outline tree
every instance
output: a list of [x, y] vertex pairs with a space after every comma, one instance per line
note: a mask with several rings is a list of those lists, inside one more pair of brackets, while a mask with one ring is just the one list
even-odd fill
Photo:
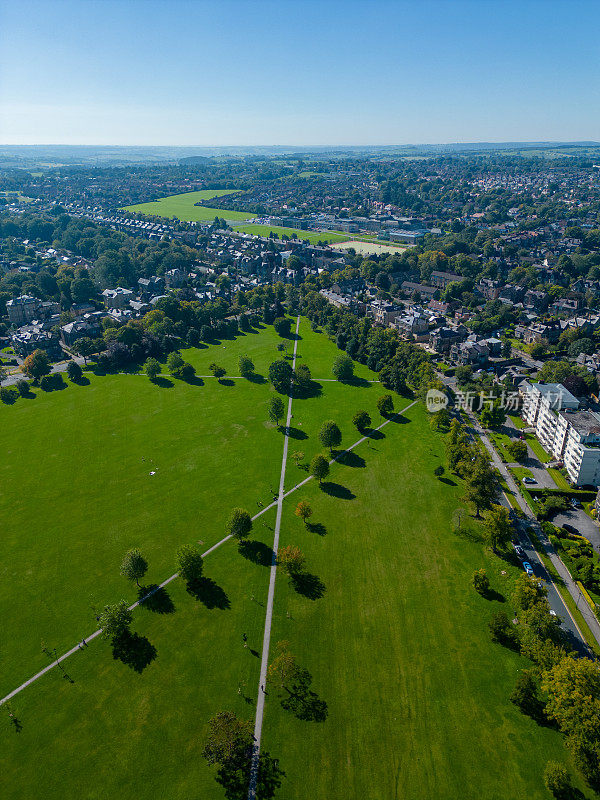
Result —
[[98, 350], [94, 341], [88, 337], [82, 337], [74, 343], [72, 349], [73, 351], [84, 358], [84, 363], [87, 364], [87, 359]]
[[573, 796], [573, 788], [570, 776], [565, 766], [555, 761], [549, 761], [544, 771], [544, 783], [547, 789], [553, 796], [557, 800], [567, 800]]
[[481, 509], [489, 508], [496, 496], [497, 490], [497, 477], [495, 471], [484, 457], [475, 457], [475, 460], [469, 463], [468, 468], [468, 473], [465, 477], [466, 481], [464, 498], [469, 502], [472, 502], [476, 508], [476, 517], [479, 518]]
[[295, 683], [300, 674], [300, 669], [293, 654], [289, 652], [289, 646], [287, 641], [279, 641], [276, 646], [278, 654], [274, 660], [269, 666], [267, 674], [268, 680], [277, 683], [281, 689], [286, 688]]
[[332, 370], [333, 374], [338, 381], [344, 381], [351, 380], [354, 375], [354, 365], [352, 360], [347, 354], [343, 354], [338, 356], [333, 363]]
[[382, 417], [386, 418], [393, 413], [394, 409], [393, 400], [392, 396], [388, 394], [380, 397], [377, 401], [377, 407], [379, 412]]
[[250, 357], [242, 354], [239, 358], [239, 369], [241, 377], [248, 377], [254, 373], [254, 365]]
[[326, 458], [320, 454], [316, 454], [313, 458], [310, 464], [309, 471], [310, 475], [318, 479], [320, 484], [329, 473], [329, 464]]
[[176, 561], [180, 577], [188, 583], [192, 583], [200, 578], [203, 571], [203, 558], [195, 546], [184, 544], [176, 551]]
[[499, 402], [495, 402], [490, 405], [489, 404], [481, 410], [480, 419], [481, 425], [485, 428], [496, 428], [501, 426], [506, 420], [506, 413]]
[[337, 447], [341, 444], [342, 436], [341, 431], [337, 424], [332, 420], [324, 421], [319, 432], [319, 440], [323, 446], [329, 448], [331, 454], [333, 451], [333, 447]]
[[35, 382], [37, 382], [45, 375], [51, 373], [51, 368], [47, 353], [37, 348], [33, 353], [26, 357], [21, 369], [27, 376]]
[[273, 361], [269, 368], [269, 378], [274, 388], [281, 393], [287, 393], [289, 392], [293, 375], [293, 370], [289, 362], [283, 359]]
[[497, 553], [498, 549], [504, 549], [511, 540], [512, 534], [512, 529], [508, 509], [497, 504], [493, 504], [489, 511], [486, 512], [485, 517], [486, 538], [494, 553]]
[[179, 376], [182, 380], [187, 381], [191, 381], [194, 377], [196, 373], [196, 369], [192, 364], [188, 362], [184, 362], [181, 367], [179, 371]]
[[268, 409], [269, 417], [278, 427], [280, 421], [284, 415], [285, 411], [283, 400], [277, 395], [273, 395], [270, 399]]
[[171, 352], [167, 358], [167, 367], [171, 375], [175, 377], [179, 377], [181, 368], [183, 367], [184, 361], [180, 354], [177, 352]]
[[129, 580], [135, 581], [137, 586], [140, 587], [139, 580], [147, 573], [148, 564], [142, 555], [139, 549], [135, 548], [127, 552], [121, 564], [120, 573]]
[[354, 416], [352, 421], [354, 425], [360, 433], [364, 433], [371, 425], [371, 418], [368, 412], [364, 410], [359, 410]]
[[445, 469], [442, 465], [438, 465], [434, 470], [434, 475], [439, 478], [440, 478], [444, 475]]
[[29, 383], [25, 379], [21, 379], [16, 382], [16, 387], [21, 397], [25, 397], [29, 394], [30, 388]]
[[234, 508], [231, 512], [226, 524], [226, 530], [228, 534], [240, 540], [245, 540], [252, 529], [252, 520], [249, 513], [245, 510], [241, 508]]
[[126, 600], [122, 600], [114, 605], [106, 605], [100, 614], [99, 622], [102, 629], [102, 636], [106, 639], [116, 639], [123, 635], [129, 628], [132, 618], [132, 614], [127, 605]]
[[278, 562], [286, 571], [291, 576], [296, 575], [302, 571], [305, 561], [305, 556], [298, 547], [291, 545], [279, 549], [278, 554]]
[[209, 721], [209, 734], [202, 754], [209, 764], [218, 764], [222, 766], [240, 765], [249, 759], [251, 753], [253, 737], [253, 725], [251, 721], [238, 719], [235, 713], [230, 711], [224, 711], [219, 713]]
[[301, 500], [297, 505], [295, 510], [295, 514], [306, 524], [308, 519], [313, 513], [312, 509], [307, 501]]
[[492, 640], [503, 644], [507, 644], [514, 641], [514, 632], [512, 628], [511, 623], [506, 613], [500, 610], [493, 615], [489, 623], [489, 627], [492, 639]]
[[525, 442], [521, 440], [514, 440], [507, 445], [507, 449], [510, 454], [514, 460], [518, 462], [522, 462], [527, 457], [528, 451], [527, 446]]
[[277, 333], [282, 337], [289, 337], [291, 330], [291, 320], [286, 317], [278, 317], [273, 321], [273, 325]]
[[295, 370], [294, 377], [294, 381], [298, 388], [302, 390], [308, 389], [311, 383], [312, 379], [311, 373], [309, 367], [305, 364], [299, 364]]
[[472, 584], [475, 589], [479, 594], [484, 595], [489, 591], [490, 584], [485, 569], [481, 568], [473, 573], [472, 580]]
[[529, 609], [546, 595], [546, 590], [542, 582], [536, 578], [531, 578], [527, 575], [523, 573], [516, 579], [511, 599], [514, 608], [517, 612]]
[[69, 360], [67, 367], [67, 374], [70, 380], [74, 382], [80, 381], [83, 375], [83, 372], [79, 364], [73, 360]]
[[209, 365], [209, 369], [215, 378], [220, 382], [221, 378], [226, 375], [226, 370], [222, 367], [213, 362]]
[[144, 371], [147, 376], [153, 383], [161, 372], [161, 366], [159, 362], [154, 358], [148, 358], [144, 365]]
[[538, 686], [532, 670], [522, 669], [518, 677], [516, 684], [510, 696], [510, 701], [514, 704], [524, 713], [532, 715], [539, 712], [540, 708], [540, 699], [538, 695]]

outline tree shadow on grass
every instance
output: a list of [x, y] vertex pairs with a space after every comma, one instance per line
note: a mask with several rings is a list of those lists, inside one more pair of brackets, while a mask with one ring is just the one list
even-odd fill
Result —
[[266, 383], [267, 381], [263, 375], [255, 373], [245, 376], [245, 377], [249, 382], [261, 385]]
[[363, 434], [371, 439], [376, 440], [380, 440], [385, 438], [385, 434], [381, 431], [376, 429], [370, 429]]
[[299, 399], [306, 399], [320, 397], [322, 394], [322, 385], [312, 379], [308, 385], [302, 387], [295, 385], [293, 389], [293, 397]]
[[350, 467], [355, 468], [362, 468], [366, 467], [366, 462], [363, 458], [353, 451], [344, 451], [337, 459], [337, 463]]
[[287, 427], [283, 427], [282, 430], [289, 438], [297, 440], [304, 440], [308, 438], [308, 434], [304, 431], [292, 426]]
[[152, 383], [161, 388], [171, 388], [175, 385], [172, 381], [164, 377], [159, 376], [153, 380]]
[[331, 496], [339, 499], [350, 500], [354, 499], [357, 496], [347, 488], [337, 483], [327, 481], [320, 484], [321, 490], [325, 493]]
[[321, 523], [307, 523], [306, 527], [308, 530], [321, 536], [327, 535], [327, 530], [325, 526]]
[[328, 707], [326, 702], [320, 698], [317, 693], [309, 689], [312, 682], [312, 677], [308, 671], [309, 670], [301, 669], [296, 683], [289, 689], [286, 688], [287, 695], [281, 699], [281, 705], [284, 710], [291, 711], [299, 720], [314, 722], [324, 722], [328, 716]]
[[476, 532], [468, 528], [463, 525], [459, 528], [454, 526], [453, 532], [456, 537], [462, 538], [468, 541], [481, 543], [484, 541], [484, 537], [483, 533]]
[[291, 584], [296, 592], [312, 600], [320, 599], [324, 594], [326, 590], [325, 584], [315, 575], [307, 572], [303, 572], [291, 576]]
[[447, 485], [453, 486], [457, 486], [456, 482], [449, 478], [442, 476], [438, 478], [441, 482]]
[[339, 382], [347, 386], [360, 388], [364, 388], [371, 387], [375, 385], [363, 378], [353, 376], [352, 378], [340, 380]]
[[[217, 783], [223, 788], [226, 800], [247, 800], [251, 768], [251, 760], [249, 756], [243, 763], [233, 763], [219, 768], [216, 778]], [[276, 792], [280, 788], [285, 772], [280, 768], [278, 759], [272, 758], [268, 752], [260, 753], [255, 800], [272, 800]]]
[[273, 559], [273, 550], [267, 545], [260, 541], [248, 540], [239, 542], [238, 551], [243, 557], [260, 566], [271, 567]]
[[90, 385], [90, 381], [89, 378], [84, 375], [83, 374], [80, 378], [74, 379], [73, 378], [72, 382], [79, 386], [86, 386]]
[[485, 599], [502, 603], [506, 602], [505, 596], [497, 591], [491, 588], [488, 589], [488, 590], [482, 593], [482, 595]]
[[159, 587], [155, 584], [147, 587], [140, 587], [138, 591], [138, 598], [142, 607], [156, 613], [165, 614], [170, 614], [175, 612], [175, 606], [170, 596], [164, 587]]
[[157, 656], [157, 652], [155, 648], [146, 637], [130, 631], [125, 631], [122, 635], [113, 640], [113, 658], [119, 660], [140, 674]]
[[228, 597], [224, 590], [212, 579], [205, 576], [202, 576], [192, 581], [188, 582], [186, 588], [188, 593], [201, 602], [209, 609], [216, 608], [223, 610], [229, 609], [231, 605]]
[[235, 382], [232, 380], [228, 378], [222, 378], [218, 380], [218, 383], [223, 386], [234, 386]]
[[190, 385], [199, 386], [203, 386], [204, 384], [204, 380], [200, 377], [196, 375], [191, 377], [184, 381], [186, 383]]

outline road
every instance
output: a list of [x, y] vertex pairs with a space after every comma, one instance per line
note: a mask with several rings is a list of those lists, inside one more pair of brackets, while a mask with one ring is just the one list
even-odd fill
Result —
[[[0, 382], [0, 386], [7, 387], [15, 384], [25, 376], [19, 371], [10, 375], [4, 380]], [[66, 372], [69, 359], [59, 362], [58, 362], [51, 367], [51, 374]], [[85, 366], [83, 357], [77, 357], [72, 359], [83, 368]]]
[[[536, 576], [544, 580], [548, 593], [548, 600], [551, 608], [557, 615], [565, 632], [579, 653], [591, 654], [584, 637], [563, 600], [557, 587], [548, 573], [526, 530], [529, 526], [533, 529], [564, 586], [564, 590], [569, 592], [599, 645], [600, 645], [600, 623], [583, 597], [579, 588], [558, 556], [533, 513], [520, 493], [520, 488], [501, 459], [473, 413], [467, 412], [471, 423], [470, 434], [478, 436], [486, 448], [490, 456], [491, 463], [503, 477], [509, 489], [514, 495], [526, 519], [520, 520], [516, 527], [519, 542], [525, 551]], [[456, 391], [453, 379], [441, 376], [446, 385]], [[501, 499], [505, 507], [512, 508], [503, 492]]]

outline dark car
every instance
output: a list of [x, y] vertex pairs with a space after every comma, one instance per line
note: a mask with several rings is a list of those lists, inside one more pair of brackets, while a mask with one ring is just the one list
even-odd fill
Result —
[[567, 523], [566, 523], [562, 525], [562, 528], [570, 534], [579, 535], [579, 530], [573, 526]]

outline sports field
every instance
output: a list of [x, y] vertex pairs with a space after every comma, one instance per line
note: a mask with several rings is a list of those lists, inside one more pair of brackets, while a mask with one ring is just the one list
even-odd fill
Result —
[[395, 253], [402, 252], [408, 248], [402, 245], [374, 242], [366, 242], [355, 240], [348, 240], [347, 239], [335, 245], [337, 248], [346, 250], [353, 249], [362, 255], [370, 255], [375, 254], [379, 255], [383, 253]]
[[[306, 554], [308, 576], [294, 588], [278, 570], [271, 643], [285, 639], [312, 680], [308, 693], [283, 707], [276, 686], [268, 686], [261, 745], [280, 763], [275, 798], [383, 798], [545, 798], [541, 775], [549, 757], [568, 762], [560, 734], [521, 715], [507, 700], [524, 659], [490, 641], [486, 620], [507, 603], [482, 599], [470, 586], [472, 570], [486, 565], [497, 593], [508, 598], [514, 568], [487, 553], [474, 522], [462, 538], [452, 534], [450, 518], [462, 500], [454, 478], [435, 479], [433, 469], [444, 462], [443, 438], [432, 431], [419, 403], [336, 463], [321, 488], [313, 480], [284, 500], [280, 545], [297, 544]], [[174, 550], [182, 543], [202, 541], [201, 550], [221, 540], [225, 517], [236, 504], [255, 514], [271, 501], [281, 466], [283, 434], [267, 420], [266, 405], [273, 391], [264, 377], [280, 340], [270, 327], [201, 349], [184, 351], [202, 375], [212, 360], [224, 365], [229, 375], [221, 384], [209, 377], [190, 385], [164, 376], [157, 386], [142, 375], [89, 376], [90, 383], [0, 407], [1, 484], [0, 602], [3, 613], [0, 647], [0, 695], [8, 692], [47, 663], [39, 639], [62, 652], [96, 628], [91, 606], [138, 595], [118, 572], [124, 550], [139, 545], [150, 563], [146, 584], [158, 583], [174, 573]], [[204, 559], [206, 580], [193, 596], [177, 578], [152, 603], [133, 612], [137, 648], [124, 659], [98, 638], [66, 661], [67, 679], [56, 668], [15, 697], [11, 704], [21, 729], [0, 714], [2, 746], [1, 796], [12, 800], [119, 797], [123, 800], [245, 798], [244, 790], [227, 794], [201, 756], [209, 718], [225, 708], [254, 720], [275, 514], [271, 509], [254, 522], [253, 543], [241, 551], [228, 541]], [[286, 491], [308, 476], [302, 465], [321, 449], [316, 434], [323, 419], [339, 422], [345, 447], [360, 438], [350, 421], [356, 410], [366, 408], [378, 426], [376, 402], [382, 391], [367, 368], [357, 366], [355, 382], [332, 382], [331, 365], [339, 350], [302, 320], [297, 361], [309, 365], [315, 380], [306, 397], [293, 399]], [[258, 371], [254, 380], [236, 379], [238, 356], [248, 352]], [[307, 498], [315, 511], [307, 527], [292, 513], [299, 498]], [[397, 410], [413, 401], [395, 396]]]
[[204, 190], [174, 195], [145, 203], [128, 206], [123, 209], [132, 212], [169, 218], [176, 218], [182, 221], [212, 221], [217, 216], [222, 219], [233, 220], [243, 220], [252, 219], [255, 215], [246, 213], [202, 206], [194, 206], [196, 202], [209, 200], [212, 198], [235, 194], [240, 190]]
[[290, 237], [295, 233], [299, 240], [308, 240], [311, 244], [315, 244], [321, 241], [327, 243], [341, 242], [347, 239], [347, 234], [341, 234], [329, 232], [317, 232], [278, 226], [274, 226], [254, 224], [247, 224], [245, 225], [236, 225], [234, 229], [235, 231], [259, 236], [268, 237], [270, 233], [276, 233], [280, 238], [284, 235]]

